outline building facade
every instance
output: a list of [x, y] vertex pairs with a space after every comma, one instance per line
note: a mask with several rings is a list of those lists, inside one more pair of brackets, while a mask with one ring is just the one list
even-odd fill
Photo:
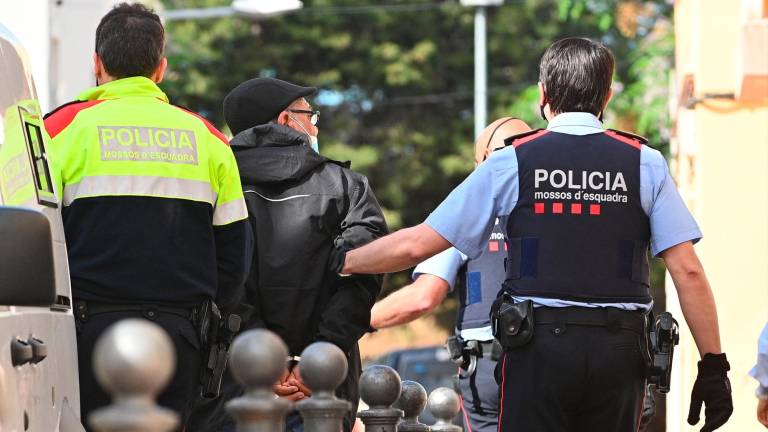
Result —
[[[676, 0], [675, 5], [675, 25], [676, 47], [671, 108], [673, 123], [671, 168], [681, 192], [702, 228], [705, 237], [696, 248], [703, 263], [716, 297], [723, 350], [728, 354], [735, 410], [733, 416], [723, 431], [755, 431], [761, 428], [756, 419], [755, 381], [747, 373], [755, 363], [758, 335], [768, 319], [768, 0]], [[672, 432], [693, 430], [686, 421], [699, 355], [680, 312], [672, 280], [667, 280], [667, 303], [681, 324], [681, 342], [676, 354], [672, 392], [667, 397], [667, 430]]]

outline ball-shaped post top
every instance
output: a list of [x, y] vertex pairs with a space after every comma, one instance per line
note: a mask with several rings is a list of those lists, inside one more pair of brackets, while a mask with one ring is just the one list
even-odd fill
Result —
[[171, 376], [176, 362], [173, 342], [162, 328], [148, 320], [131, 318], [122, 320], [112, 325], [99, 337], [94, 348], [93, 359], [96, 378], [104, 389], [113, 395], [151, 397], [156, 395], [164, 388]]
[[404, 416], [407, 418], [414, 418], [420, 415], [427, 403], [427, 393], [424, 387], [415, 381], [406, 380], [402, 382], [402, 389], [401, 394], [395, 405], [395, 407], [404, 411]]
[[301, 377], [313, 392], [332, 392], [346, 379], [348, 367], [347, 359], [343, 351], [334, 344], [326, 342], [316, 342], [305, 348], [301, 355], [301, 360], [299, 365]]
[[361, 398], [372, 408], [381, 408], [388, 407], [394, 403], [400, 395], [401, 391], [401, 382], [398, 373], [390, 367], [382, 365], [374, 365], [367, 368], [363, 373], [360, 379], [359, 385]]
[[451, 421], [460, 411], [460, 401], [456, 392], [451, 389], [444, 387], [436, 388], [429, 396], [428, 401], [428, 406], [430, 411], [437, 420]]
[[236, 337], [232, 345], [229, 363], [232, 373], [236, 380], [246, 388], [271, 387], [281, 376], [286, 367], [288, 352], [286, 345], [278, 336], [269, 330], [259, 329], [253, 329], [245, 332]]

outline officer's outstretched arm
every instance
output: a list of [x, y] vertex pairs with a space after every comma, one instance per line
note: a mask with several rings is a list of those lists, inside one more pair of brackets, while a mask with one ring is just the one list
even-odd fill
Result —
[[371, 312], [371, 327], [378, 329], [401, 325], [412, 321], [434, 310], [446, 297], [450, 288], [448, 282], [437, 276], [429, 274], [421, 274], [414, 282], [396, 291], [375, 304]]
[[432, 256], [449, 248], [451, 244], [436, 231], [427, 224], [423, 223], [416, 226], [403, 229], [379, 239], [357, 249], [347, 252], [341, 274], [369, 274], [388, 273], [407, 269]]

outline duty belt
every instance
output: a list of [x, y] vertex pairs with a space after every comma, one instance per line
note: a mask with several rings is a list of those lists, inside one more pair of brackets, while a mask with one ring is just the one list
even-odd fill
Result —
[[477, 365], [478, 358], [488, 358], [495, 361], [499, 359], [501, 355], [501, 347], [496, 340], [487, 341], [469, 340], [464, 340], [459, 336], [451, 336], [446, 343], [446, 347], [453, 362], [466, 372], [466, 374], [459, 373], [463, 376], [471, 376], [475, 372]]
[[141, 312], [144, 317], [150, 320], [155, 320], [160, 313], [167, 314], [171, 314], [192, 320], [194, 316], [195, 308], [174, 307], [154, 304], [136, 304], [104, 303], [79, 300], [75, 302], [75, 317], [79, 323], [84, 323], [88, 321], [89, 317], [99, 314], [121, 312]]
[[494, 339], [489, 341], [465, 341], [465, 343], [473, 342], [477, 342], [477, 350], [473, 354], [477, 355], [478, 357], [483, 356], [481, 357], [492, 359], [494, 355], [494, 345], [498, 345], [497, 344]]
[[562, 332], [565, 325], [604, 327], [612, 331], [625, 330], [633, 331], [641, 336], [645, 336], [645, 321], [646, 313], [642, 311], [635, 311], [623, 310], [611, 307], [586, 308], [582, 307], [565, 307], [561, 308], [539, 307], [533, 311], [534, 325], [552, 325], [556, 326], [555, 330], [556, 334], [560, 328]]

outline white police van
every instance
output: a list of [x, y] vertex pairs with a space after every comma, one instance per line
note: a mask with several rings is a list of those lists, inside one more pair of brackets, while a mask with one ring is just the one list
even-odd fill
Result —
[[84, 431], [80, 419], [76, 340], [65, 243], [58, 198], [49, 161], [46, 155], [47, 138], [26, 54], [17, 39], [0, 23], [0, 432], [26, 431], [67, 432]]

